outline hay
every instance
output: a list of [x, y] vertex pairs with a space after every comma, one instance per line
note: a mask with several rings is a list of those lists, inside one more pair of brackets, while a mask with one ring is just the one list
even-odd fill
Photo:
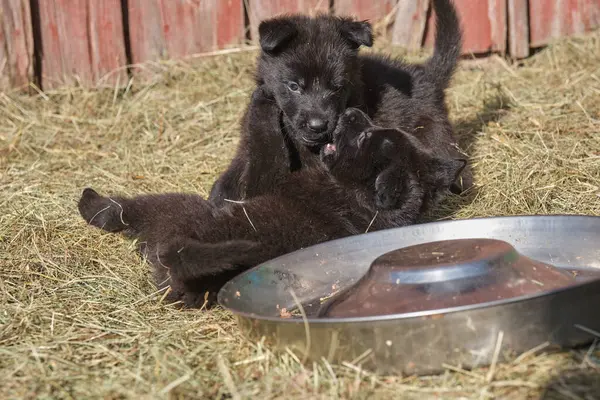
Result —
[[[493, 374], [484, 369], [466, 372], [458, 366], [449, 366], [445, 374], [435, 377], [375, 377], [348, 363], [336, 367], [325, 362], [301, 367], [295, 354], [272, 355], [262, 344], [244, 343], [227, 311], [183, 312], [162, 303], [164, 295], [151, 285], [147, 266], [134, 254], [134, 245], [120, 236], [103, 234], [86, 226], [77, 213], [76, 202], [85, 185], [106, 192], [137, 194], [145, 192], [190, 191], [206, 195], [211, 183], [232, 157], [238, 137], [238, 122], [252, 87], [253, 52], [201, 59], [195, 66], [173, 62], [153, 65], [162, 74], [147, 85], [134, 81], [126, 90], [69, 88], [31, 97], [10, 93], [0, 94], [1, 215], [0, 220], [0, 398], [155, 398], [196, 396], [200, 398], [246, 398], [260, 394], [265, 398], [385, 397], [426, 398], [536, 398], [543, 392], [550, 398], [596, 398], [600, 392], [599, 351], [593, 348], [546, 356], [542, 347], [510, 364], [496, 364]], [[464, 148], [472, 155], [478, 186], [468, 197], [448, 199], [437, 213], [436, 218], [460, 218], [493, 215], [550, 213], [600, 214], [600, 34], [584, 38], [558, 42], [518, 67], [495, 58], [480, 64], [464, 63], [449, 94], [449, 104]]]

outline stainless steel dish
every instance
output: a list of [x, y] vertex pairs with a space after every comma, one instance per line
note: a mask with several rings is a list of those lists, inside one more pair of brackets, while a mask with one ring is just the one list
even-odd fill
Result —
[[[523, 352], [547, 342], [546, 350], [585, 344], [600, 330], [600, 230], [600, 217], [582, 216], [517, 216], [438, 222], [370, 233], [325, 243], [282, 256], [249, 270], [227, 283], [219, 293], [219, 303], [234, 313], [241, 329], [250, 340], [260, 340], [263, 336], [274, 349], [289, 348], [306, 361], [324, 358], [333, 363], [348, 361], [381, 373], [422, 374], [439, 372], [447, 364], [468, 368], [489, 365], [495, 356], [501, 362], [506, 354]], [[431, 242], [456, 239], [498, 239], [512, 245], [518, 253], [536, 262], [545, 263], [572, 273], [576, 278], [561, 287], [498, 300], [406, 313], [348, 318], [318, 318], [317, 313], [323, 300], [349, 288], [365, 276], [373, 261], [385, 253], [405, 247]], [[462, 269], [448, 269], [447, 277], [454, 278], [458, 272], [474, 276], [482, 273], [482, 264], [465, 263]], [[401, 279], [438, 279], [412, 271], [412, 275], [405, 272]]]

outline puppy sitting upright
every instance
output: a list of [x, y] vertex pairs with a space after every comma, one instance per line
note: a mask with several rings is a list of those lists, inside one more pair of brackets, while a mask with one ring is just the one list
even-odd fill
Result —
[[[262, 22], [259, 27], [261, 49], [256, 76], [257, 90], [268, 96], [276, 107], [270, 107], [273, 115], [266, 115], [252, 97], [242, 121], [241, 138], [236, 154], [229, 167], [215, 183], [208, 199], [220, 206], [227, 200], [241, 200], [271, 192], [279, 181], [286, 178], [289, 173], [319, 164], [319, 150], [325, 144], [331, 142], [338, 119], [346, 108], [363, 105], [358, 49], [361, 45], [372, 46], [371, 26], [365, 22], [357, 22], [350, 19], [325, 16], [314, 18], [303, 16], [277, 18]], [[274, 120], [278, 122], [274, 125], [270, 123]]]
[[[452, 169], [455, 177], [463, 169], [464, 163], [436, 159], [409, 136], [392, 129], [384, 129], [373, 126], [365, 114], [355, 109], [349, 109], [341, 116], [333, 135], [335, 142], [321, 148], [320, 156], [325, 168], [308, 168], [290, 175], [269, 194], [254, 197], [243, 203], [228, 203], [219, 209], [199, 196], [188, 194], [147, 195], [131, 198], [102, 196], [91, 189], [86, 189], [79, 202], [79, 210], [84, 219], [90, 224], [110, 232], [124, 232], [130, 236], [140, 238], [142, 245], [140, 250], [153, 265], [155, 282], [160, 289], [170, 285], [169, 301], [182, 301], [188, 307], [201, 306], [205, 300], [205, 293], [209, 291], [208, 303], [212, 303], [219, 288], [235, 275], [260, 263], [292, 251], [322, 242], [364, 232], [368, 229], [374, 230], [412, 223], [422, 204], [423, 193], [429, 190], [429, 186], [451, 185], [453, 178], [441, 183], [438, 171]], [[376, 176], [401, 154], [407, 154], [407, 168], [403, 196], [404, 202], [393, 219], [377, 213], [374, 203], [374, 188]], [[417, 179], [417, 173], [429, 175], [426, 179]], [[408, 159], [417, 153], [420, 159]]]
[[[241, 141], [236, 156], [229, 167], [213, 186], [209, 199], [218, 205], [222, 205], [225, 199], [240, 200], [270, 192], [276, 183], [291, 172], [314, 165], [318, 160], [319, 149], [331, 140], [339, 116], [347, 107], [356, 107], [366, 111], [377, 126], [400, 129], [411, 135], [438, 158], [449, 160], [463, 157], [458, 152], [446, 109], [444, 92], [449, 84], [460, 54], [462, 38], [458, 16], [450, 0], [434, 0], [437, 28], [433, 56], [423, 64], [412, 65], [384, 56], [359, 56], [359, 46], [372, 46], [373, 38], [370, 23], [345, 18], [323, 15], [315, 17], [297, 16], [280, 17], [264, 21], [259, 26], [261, 51], [257, 73], [257, 85], [269, 95], [277, 106], [272, 117], [280, 119], [280, 126], [273, 130], [265, 130], [262, 121], [256, 118], [256, 105], [252, 101], [244, 118]], [[401, 204], [402, 185], [405, 178], [402, 165], [401, 160], [381, 173], [376, 186], [378, 209], [393, 210]], [[468, 166], [463, 172], [459, 184], [453, 184], [453, 192], [459, 192], [471, 186], [471, 174]], [[423, 206], [435, 204], [443, 191], [432, 188], [425, 196]]]

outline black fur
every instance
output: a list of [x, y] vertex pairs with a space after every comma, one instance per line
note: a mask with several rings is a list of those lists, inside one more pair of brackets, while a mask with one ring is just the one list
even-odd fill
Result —
[[[458, 17], [450, 0], [433, 0], [437, 18], [437, 31], [433, 56], [423, 64], [413, 65], [384, 56], [358, 55], [360, 45], [371, 46], [373, 41], [370, 23], [345, 18], [322, 15], [316, 17], [296, 16], [280, 17], [262, 22], [259, 28], [262, 49], [257, 70], [257, 90], [264, 91], [277, 105], [273, 110], [281, 121], [281, 127], [269, 133], [263, 129], [263, 122], [255, 117], [257, 105], [252, 100], [247, 110], [242, 128], [242, 139], [236, 156], [229, 167], [213, 186], [209, 199], [219, 206], [226, 199], [247, 199], [254, 195], [268, 193], [274, 186], [262, 177], [266, 175], [278, 179], [301, 168], [314, 166], [318, 149], [329, 142], [340, 114], [348, 107], [356, 107], [366, 111], [378, 126], [400, 129], [413, 136], [437, 158], [449, 160], [463, 157], [458, 151], [446, 108], [444, 92], [450, 81], [460, 54], [462, 37]], [[401, 191], [403, 160], [391, 166], [378, 179], [377, 191], [381, 200], [377, 205], [383, 209], [392, 209], [403, 201], [393, 195]], [[455, 193], [472, 186], [471, 170], [466, 166], [452, 188]], [[425, 205], [435, 203], [440, 197], [440, 192], [432, 188], [425, 199]]]
[[[217, 291], [223, 284], [241, 271], [288, 252], [329, 240], [374, 230], [383, 229], [412, 223], [422, 205], [423, 194], [432, 189], [427, 185], [441, 185], [437, 181], [439, 172], [448, 168], [457, 176], [463, 165], [438, 159], [413, 138], [397, 130], [375, 127], [364, 113], [356, 109], [348, 109], [342, 115], [332, 136], [334, 143], [323, 147], [320, 152], [321, 167], [306, 168], [278, 182], [271, 193], [253, 197], [243, 203], [228, 202], [220, 209], [197, 195], [179, 194], [144, 195], [133, 198], [101, 196], [92, 189], [85, 189], [78, 205], [81, 216], [90, 224], [110, 232], [122, 232], [141, 240], [141, 251], [152, 265], [154, 278], [159, 289], [170, 285], [169, 301], [182, 301], [185, 306], [196, 307], [214, 302]], [[400, 159], [407, 164], [400, 195], [404, 201], [394, 213], [378, 212], [375, 205], [375, 180], [389, 164]], [[431, 173], [430, 177], [419, 179], [418, 175]]]

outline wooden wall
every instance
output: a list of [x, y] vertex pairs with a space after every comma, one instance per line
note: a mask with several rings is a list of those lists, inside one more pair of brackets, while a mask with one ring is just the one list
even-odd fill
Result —
[[[299, 12], [313, 14], [320, 12], [354, 16], [374, 22], [384, 19], [390, 23], [388, 31], [393, 44], [413, 49], [432, 45], [435, 30], [430, 0], [115, 0], [0, 0], [0, 90], [17, 87], [26, 87], [32, 82], [45, 90], [64, 85], [125, 85], [129, 75], [138, 71], [135, 66], [145, 62], [169, 58], [179, 58], [240, 45], [248, 40], [256, 42], [259, 22], [277, 14]], [[465, 38], [463, 50], [464, 54], [480, 54], [497, 53], [517, 58], [528, 57], [531, 48], [540, 47], [559, 37], [579, 34], [600, 27], [600, 0], [454, 0], [462, 19]]]

